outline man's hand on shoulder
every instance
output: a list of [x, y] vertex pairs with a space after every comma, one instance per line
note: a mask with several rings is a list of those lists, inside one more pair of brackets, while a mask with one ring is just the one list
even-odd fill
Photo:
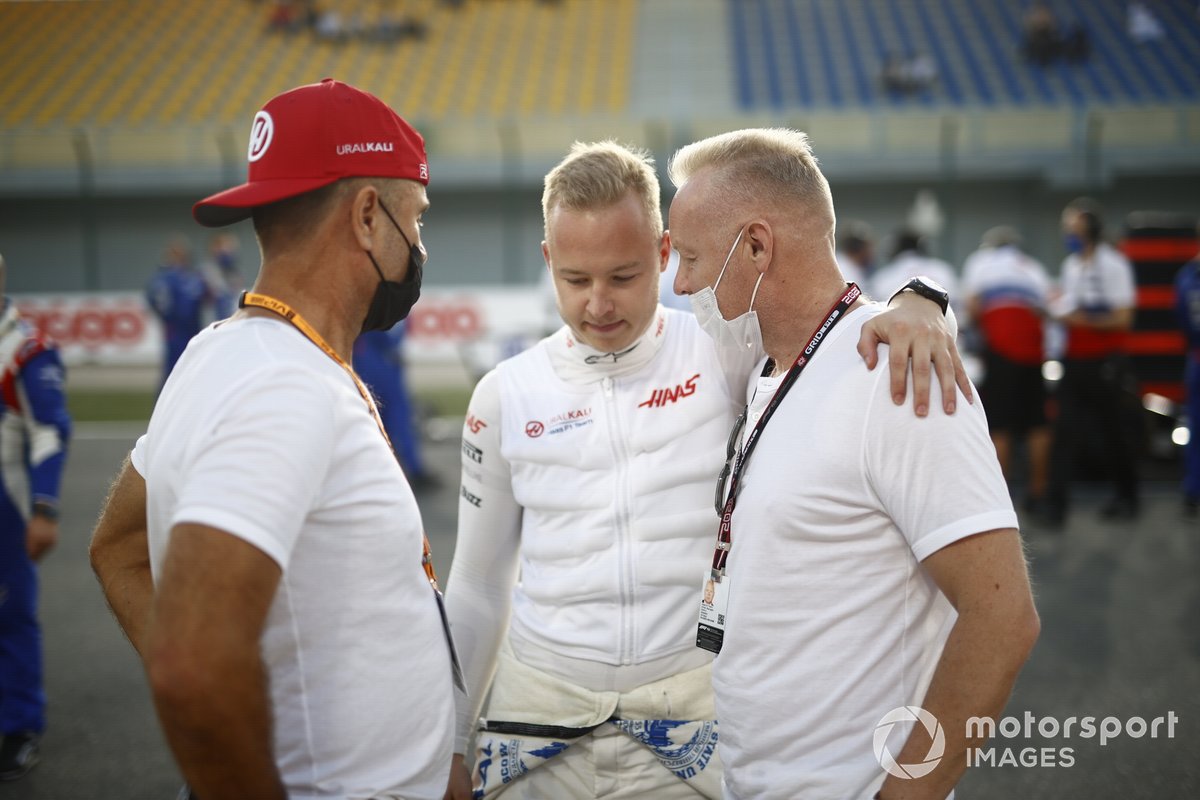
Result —
[[932, 373], [936, 373], [942, 392], [942, 406], [946, 414], [954, 413], [956, 405], [956, 383], [970, 402], [974, 402], [973, 392], [955, 342], [954, 331], [937, 304], [909, 291], [896, 296], [886, 311], [874, 317], [863, 326], [857, 348], [869, 369], [874, 369], [879, 361], [877, 352], [880, 342], [889, 344], [890, 389], [893, 400], [898, 406], [905, 401], [910, 360], [913, 380], [913, 402], [915, 413], [922, 417], [928, 414]]

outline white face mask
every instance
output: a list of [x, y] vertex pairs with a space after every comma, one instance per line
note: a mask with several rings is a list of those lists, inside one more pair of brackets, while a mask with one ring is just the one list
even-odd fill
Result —
[[715, 292], [744, 233], [744, 227], [739, 232], [714, 285], [704, 288], [690, 296], [693, 311], [701, 327], [715, 342], [719, 356], [728, 355], [734, 356], [757, 355], [763, 351], [761, 328], [753, 305], [762, 277], [761, 273], [751, 296], [750, 310], [732, 320], [724, 319], [719, 309]]

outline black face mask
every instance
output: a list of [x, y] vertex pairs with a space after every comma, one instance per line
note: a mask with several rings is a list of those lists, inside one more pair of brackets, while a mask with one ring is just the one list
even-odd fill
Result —
[[424, 265], [426, 260], [424, 252], [416, 245], [411, 243], [387, 208], [380, 202], [381, 208], [409, 246], [409, 254], [406, 278], [400, 282], [386, 280], [372, 253], [367, 250], [367, 254], [379, 275], [380, 279], [360, 331], [387, 330], [406, 318], [419, 298]]

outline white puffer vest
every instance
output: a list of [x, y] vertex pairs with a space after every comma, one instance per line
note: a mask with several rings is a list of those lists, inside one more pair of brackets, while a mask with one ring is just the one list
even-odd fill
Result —
[[711, 341], [690, 314], [668, 310], [662, 348], [646, 366], [631, 375], [578, 386], [564, 381], [553, 371], [546, 341], [500, 365], [501, 452], [511, 465], [514, 497], [524, 509], [521, 537], [521, 579], [515, 591], [512, 620], [513, 632], [545, 648], [573, 657], [624, 666], [693, 648], [702, 571], [712, 558], [717, 522], [712, 505], [715, 480], [724, 462], [725, 444], [736, 409]]

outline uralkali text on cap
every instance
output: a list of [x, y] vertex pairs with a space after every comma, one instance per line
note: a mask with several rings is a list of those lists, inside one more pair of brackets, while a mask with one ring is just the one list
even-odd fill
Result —
[[327, 78], [319, 83], [302, 86], [279, 95], [269, 101], [253, 118], [247, 151], [248, 169], [246, 182], [196, 202], [192, 214], [198, 223], [213, 228], [249, 218], [256, 207], [283, 200], [327, 185], [346, 177], [406, 178], [428, 184], [427, 158], [422, 135], [377, 97], [342, 82]]

